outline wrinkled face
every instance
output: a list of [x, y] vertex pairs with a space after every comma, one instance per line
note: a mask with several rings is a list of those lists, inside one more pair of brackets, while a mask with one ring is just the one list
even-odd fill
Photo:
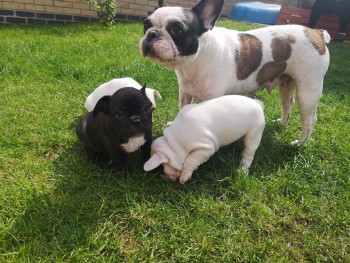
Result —
[[143, 56], [146, 56], [155, 61], [156, 61], [165, 66], [170, 66], [178, 62], [183, 60], [187, 57], [195, 54], [198, 49], [198, 41], [200, 26], [198, 18], [191, 10], [178, 7], [164, 7], [158, 9], [144, 21], [144, 36], [140, 42], [140, 51]]
[[151, 130], [152, 126], [152, 104], [145, 94], [138, 90], [133, 88], [124, 88], [119, 90], [111, 97], [111, 101], [109, 109], [109, 115], [111, 118], [111, 124], [116, 126], [115, 128], [119, 130], [121, 135], [127, 138], [135, 135], [144, 134]]
[[93, 115], [94, 119], [99, 114], [104, 114], [107, 118], [107, 124], [111, 129], [112, 127], [114, 134], [126, 139], [136, 136], [149, 136], [152, 131], [152, 104], [145, 94], [145, 85], [141, 90], [129, 87], [126, 87], [118, 90], [111, 96], [104, 96], [98, 101], [93, 111]]

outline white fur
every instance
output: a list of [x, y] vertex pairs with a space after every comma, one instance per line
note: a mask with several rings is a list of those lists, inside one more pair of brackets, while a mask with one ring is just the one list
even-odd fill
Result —
[[[324, 76], [328, 68], [329, 62], [329, 53], [327, 47], [325, 54], [320, 55], [304, 33], [304, 27], [296, 25], [273, 26], [242, 32], [216, 27], [204, 33], [199, 39], [199, 49], [194, 55], [181, 57], [176, 49], [172, 40], [166, 29], [169, 20], [187, 21], [184, 17], [184, 10], [178, 7], [158, 8], [150, 17], [154, 29], [163, 31], [164, 35], [161, 39], [162, 43], [170, 43], [164, 47], [152, 45], [158, 57], [150, 56], [150, 59], [158, 62], [165, 67], [174, 69], [178, 80], [179, 88], [179, 109], [190, 103], [194, 99], [203, 101], [229, 94], [246, 95], [250, 93], [255, 93], [259, 86], [256, 80], [259, 71], [265, 63], [273, 61], [271, 47], [272, 39], [277, 36], [293, 36], [296, 41], [291, 45], [292, 49], [291, 57], [287, 61], [287, 69], [283, 72], [292, 77], [295, 85], [288, 90], [281, 91], [282, 111], [281, 124], [286, 124], [294, 102], [293, 91], [296, 90], [302, 123], [302, 133], [297, 143], [305, 143], [309, 138], [317, 118], [316, 113], [317, 105], [322, 93]], [[263, 54], [260, 66], [244, 80], [237, 79], [237, 66], [235, 58], [236, 50], [240, 48], [240, 33], [250, 34], [258, 38], [262, 43], [262, 50]], [[330, 41], [330, 35], [323, 30], [323, 39], [326, 44]], [[141, 54], [143, 51], [143, 46], [147, 36], [147, 31], [145, 37], [141, 39], [140, 44]], [[267, 83], [270, 92], [272, 83]], [[204, 24], [209, 22], [204, 20]], [[166, 56], [162, 57], [163, 52]]]
[[[97, 102], [104, 96], [112, 95], [118, 90], [125, 87], [132, 87], [138, 89], [139, 91], [142, 87], [140, 84], [133, 79], [129, 77], [113, 79], [112, 80], [106, 83], [102, 84], [93, 91], [87, 98], [84, 105], [85, 107], [89, 112], [93, 110]], [[160, 93], [156, 90], [149, 88], [146, 87], [146, 95], [152, 103], [154, 109], [156, 105], [154, 97], [156, 97], [155, 96], [162, 100]]]
[[200, 164], [205, 162], [222, 146], [228, 145], [244, 136], [244, 149], [242, 154], [241, 167], [247, 171], [253, 160], [255, 152], [260, 143], [265, 124], [265, 120], [262, 106], [262, 103], [247, 97], [235, 95], [230, 95], [221, 97], [197, 104], [187, 105], [182, 108], [172, 123], [164, 131], [162, 137], [156, 139], [152, 144], [151, 159], [145, 163], [144, 168], [147, 171], [151, 170], [162, 164], [164, 165], [165, 178], [172, 180], [179, 179], [182, 184], [191, 178], [192, 172], [196, 170]]
[[131, 153], [137, 150], [145, 143], [145, 139], [144, 136], [138, 136], [140, 137], [135, 137], [129, 138], [128, 142], [123, 144], [121, 144], [121, 146], [127, 153]]

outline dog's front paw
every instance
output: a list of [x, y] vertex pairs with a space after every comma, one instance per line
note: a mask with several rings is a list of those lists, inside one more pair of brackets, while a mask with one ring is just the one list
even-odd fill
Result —
[[121, 164], [122, 163], [110, 162], [109, 164], [109, 168], [117, 172], [120, 172], [127, 173], [127, 174], [132, 172], [133, 169], [131, 165], [127, 163]]
[[295, 140], [291, 142], [291, 145], [301, 146], [306, 145], [305, 139], [304, 141], [299, 140]]
[[279, 124], [284, 126], [285, 125], [287, 124], [287, 120], [283, 120], [283, 118], [279, 118], [274, 121]]
[[192, 173], [194, 172], [187, 170], [182, 170], [181, 175], [179, 179], [179, 181], [181, 184], [185, 184], [186, 182], [192, 178]]
[[248, 167], [244, 164], [242, 162], [237, 170], [238, 173], [241, 173], [245, 175], [249, 175], [249, 167]]

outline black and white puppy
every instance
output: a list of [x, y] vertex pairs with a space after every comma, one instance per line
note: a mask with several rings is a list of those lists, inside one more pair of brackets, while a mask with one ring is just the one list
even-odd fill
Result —
[[130, 87], [120, 89], [110, 96], [103, 96], [97, 103], [93, 111], [86, 114], [76, 128], [76, 132], [86, 154], [87, 158], [104, 166], [108, 165], [119, 170], [124, 170], [127, 166], [127, 154], [135, 151], [140, 148], [144, 162], [148, 160], [150, 156], [150, 148], [152, 141], [152, 104], [146, 95], [146, 83], [140, 90]]
[[317, 118], [316, 113], [317, 105], [322, 94], [323, 80], [329, 66], [329, 53], [325, 44], [330, 41], [330, 36], [326, 31], [313, 29], [296, 25], [271, 26], [245, 32], [241, 32], [213, 26], [220, 15], [224, 0], [202, 0], [191, 9], [176, 7], [164, 7], [156, 9], [144, 22], [144, 36], [140, 42], [140, 50], [142, 55], [168, 68], [175, 69], [179, 86], [179, 103], [180, 109], [191, 102], [193, 98], [201, 102], [225, 95], [232, 94], [244, 95], [255, 92], [259, 87], [266, 87], [270, 91], [277, 81], [279, 85], [280, 96], [282, 103], [282, 116], [278, 121], [283, 125], [287, 123], [294, 101], [294, 90], [296, 91], [302, 123], [302, 132], [300, 138], [294, 142], [298, 144], [306, 142], [310, 137]]

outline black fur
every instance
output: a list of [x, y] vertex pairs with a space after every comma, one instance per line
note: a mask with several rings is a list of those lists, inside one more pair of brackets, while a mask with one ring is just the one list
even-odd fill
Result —
[[140, 90], [128, 87], [120, 89], [111, 96], [104, 96], [98, 101], [93, 111], [86, 114], [77, 126], [76, 131], [78, 137], [85, 151], [87, 158], [103, 166], [109, 165], [119, 170], [125, 170], [127, 162], [127, 154], [121, 146], [121, 144], [125, 143], [132, 137], [143, 135], [145, 139], [145, 143], [141, 147], [141, 151], [144, 163], [150, 158], [150, 149], [152, 141], [152, 105], [145, 93], [145, 89], [146, 85]]
[[350, 1], [348, 0], [337, 0], [339, 1], [331, 0], [316, 0], [314, 4], [312, 9], [308, 26], [312, 28], [314, 28], [315, 27], [318, 20], [321, 16], [323, 14], [328, 14], [333, 13], [337, 14], [337, 15], [339, 19], [339, 32], [347, 33], [345, 32], [347, 31], [350, 21]]

